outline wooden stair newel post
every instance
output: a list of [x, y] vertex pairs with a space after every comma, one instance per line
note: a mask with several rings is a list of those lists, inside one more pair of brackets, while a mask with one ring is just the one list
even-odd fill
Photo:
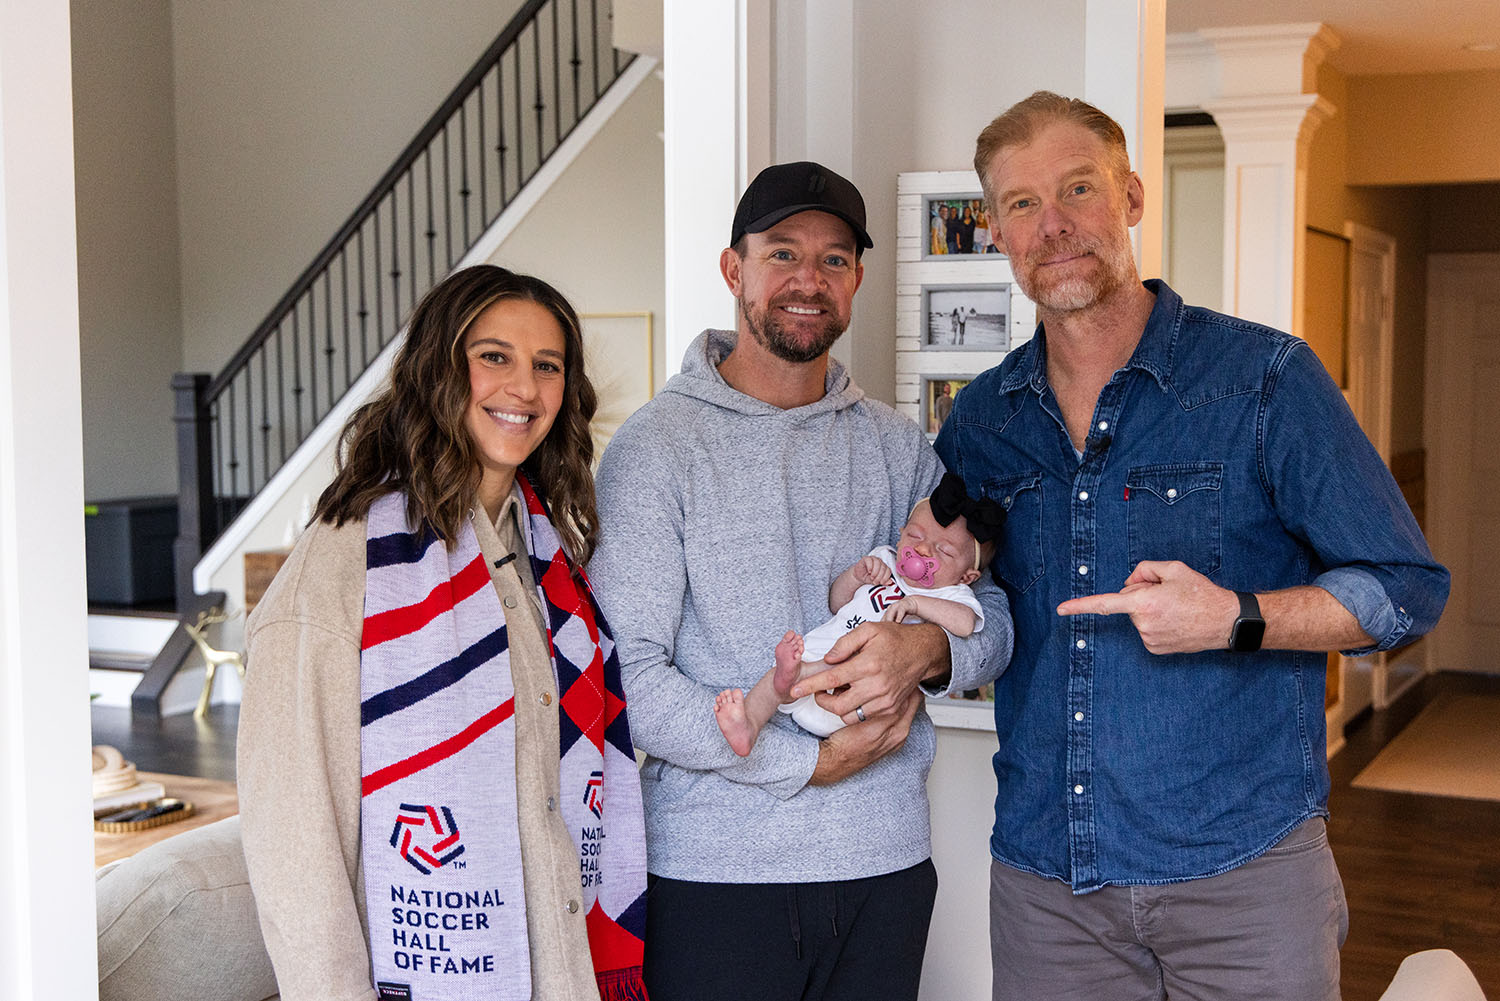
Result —
[[203, 400], [211, 376], [200, 373], [176, 373], [172, 381], [174, 396], [174, 421], [177, 433], [178, 477], [178, 535], [174, 545], [175, 597], [178, 611], [186, 609], [195, 593], [193, 574], [206, 540], [217, 534], [212, 474], [211, 421]]

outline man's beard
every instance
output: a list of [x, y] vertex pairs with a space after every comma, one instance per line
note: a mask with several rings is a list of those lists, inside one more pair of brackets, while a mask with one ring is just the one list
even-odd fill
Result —
[[[848, 327], [840, 321], [831, 301], [821, 297], [805, 298], [787, 297], [774, 301], [758, 312], [754, 312], [744, 298], [738, 300], [741, 313], [752, 337], [772, 355], [787, 362], [802, 363], [813, 361], [826, 353]], [[775, 307], [784, 305], [804, 305], [824, 310], [824, 326], [807, 340], [800, 340], [791, 335], [774, 314]]]
[[[1138, 280], [1131, 248], [1127, 237], [1123, 234], [1108, 243], [1092, 243], [1079, 237], [1067, 236], [1050, 242], [1029, 254], [1024, 262], [1015, 262], [1014, 275], [1023, 292], [1039, 306], [1057, 312], [1077, 311], [1093, 306], [1127, 284]], [[1062, 255], [1090, 254], [1094, 255], [1100, 266], [1093, 275], [1077, 275], [1048, 280], [1044, 286], [1036, 281], [1042, 260]]]

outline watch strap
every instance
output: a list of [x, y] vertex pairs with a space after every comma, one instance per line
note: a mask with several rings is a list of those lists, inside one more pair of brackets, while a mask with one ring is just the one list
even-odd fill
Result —
[[1261, 648], [1265, 627], [1265, 621], [1261, 612], [1258, 599], [1253, 592], [1235, 591], [1239, 604], [1239, 614], [1232, 628], [1229, 649], [1234, 652], [1256, 652]]

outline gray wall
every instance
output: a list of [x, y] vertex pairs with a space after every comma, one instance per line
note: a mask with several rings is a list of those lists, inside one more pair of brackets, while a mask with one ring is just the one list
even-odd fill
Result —
[[228, 359], [343, 222], [478, 56], [495, 38], [519, 2], [462, 0], [415, 4], [399, 0], [184, 0], [173, 4], [174, 65], [181, 228], [184, 364], [193, 370], [214, 371]]
[[73, 0], [73, 66], [86, 494], [94, 499], [176, 491], [169, 380], [177, 370], [217, 372], [329, 238], [519, 6], [518, 0], [449, 0], [421, 5], [392, 0]]
[[92, 500], [174, 491], [175, 478], [169, 382], [182, 356], [172, 85], [170, 4], [165, 0], [75, 0], [71, 7], [82, 402], [85, 496]]

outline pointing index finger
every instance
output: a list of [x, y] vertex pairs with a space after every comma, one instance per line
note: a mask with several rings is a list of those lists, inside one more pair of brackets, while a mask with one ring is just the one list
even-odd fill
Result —
[[1099, 614], [1103, 615], [1128, 614], [1135, 610], [1135, 601], [1132, 595], [1125, 593], [1103, 593], [1068, 600], [1061, 603], [1056, 610], [1059, 616], [1069, 616], [1083, 614]]

